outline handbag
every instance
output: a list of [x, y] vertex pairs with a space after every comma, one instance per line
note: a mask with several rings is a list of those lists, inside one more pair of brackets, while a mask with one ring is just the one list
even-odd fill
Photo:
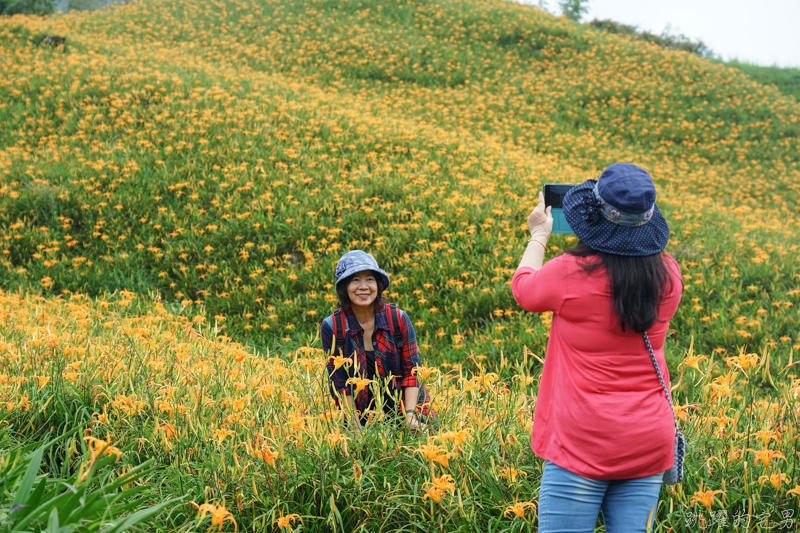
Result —
[[686, 442], [683, 433], [679, 431], [672, 401], [670, 393], [664, 381], [647, 334], [645, 331], [643, 337], [648, 349], [653, 363], [670, 407], [675, 425], [674, 463], [671, 468], [664, 472], [662, 483], [666, 485], [674, 485], [683, 481], [684, 467], [683, 469], [686, 450]]

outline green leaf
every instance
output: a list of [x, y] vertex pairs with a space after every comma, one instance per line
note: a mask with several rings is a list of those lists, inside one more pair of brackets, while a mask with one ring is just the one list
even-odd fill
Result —
[[35, 505], [39, 502], [28, 502], [28, 498], [38, 473], [45, 447], [40, 447], [34, 451], [30, 457], [28, 467], [24, 477], [17, 491], [16, 496], [12, 503], [12, 507], [16, 505], [20, 505], [26, 503], [29, 505]]
[[[47, 495], [51, 497], [41, 502], [36, 508], [32, 508], [29, 512], [24, 514], [24, 519], [18, 521], [15, 525], [15, 529], [19, 530], [24, 528], [34, 520], [41, 519], [47, 514], [47, 510], [51, 508], [61, 513], [61, 516], [66, 516], [65, 522], [70, 522], [67, 510], [76, 509], [81, 508], [77, 500], [79, 496], [75, 495], [70, 492], [66, 492], [53, 497], [51, 493]], [[70, 502], [72, 499], [72, 505], [63, 505], [64, 502]]]
[[36, 505], [41, 501], [46, 489], [47, 483], [47, 479], [42, 479], [28, 498], [29, 503], [26, 505], [25, 509], [20, 511], [15, 518], [18, 520], [26, 516], [34, 510]]
[[79, 521], [82, 519], [94, 519], [106, 516], [114, 517], [137, 508], [147, 500], [144, 497], [128, 501], [123, 504], [117, 504], [117, 502], [125, 500], [144, 490], [144, 487], [136, 487], [119, 494], [109, 495], [105, 495], [98, 492], [93, 494], [100, 497], [93, 498], [90, 504], [84, 504], [69, 516], [70, 521]]
[[47, 529], [49, 533], [59, 533], [59, 521], [57, 509], [53, 508], [49, 516]]
[[146, 519], [155, 514], [165, 507], [182, 499], [183, 498], [174, 498], [152, 507], [140, 510], [127, 517], [116, 524], [111, 525], [102, 531], [104, 533], [120, 533], [126, 531], [134, 525], [141, 521]]

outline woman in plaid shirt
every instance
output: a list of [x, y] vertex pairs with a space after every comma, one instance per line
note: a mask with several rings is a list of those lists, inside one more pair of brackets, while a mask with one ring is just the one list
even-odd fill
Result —
[[[413, 370], [420, 364], [413, 324], [406, 313], [386, 303], [381, 293], [390, 285], [389, 275], [380, 268], [373, 256], [360, 250], [352, 250], [340, 258], [335, 271], [337, 292], [340, 308], [321, 323], [322, 348], [331, 355], [326, 366], [333, 398], [340, 407], [343, 399], [346, 412], [358, 419], [361, 425], [366, 424], [368, 411], [375, 411], [378, 405], [369, 384], [377, 381], [381, 390], [389, 391], [384, 396], [384, 412], [391, 415], [401, 411], [406, 426], [416, 430], [425, 428], [420, 417], [430, 415], [430, 401]], [[341, 341], [337, 347], [337, 336]]]

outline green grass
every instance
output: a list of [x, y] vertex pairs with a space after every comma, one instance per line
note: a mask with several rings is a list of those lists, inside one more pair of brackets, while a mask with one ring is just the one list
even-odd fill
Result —
[[732, 60], [724, 63], [727, 66], [735, 68], [741, 71], [761, 84], [766, 85], [774, 86], [785, 95], [793, 96], [796, 101], [800, 101], [800, 68], [771, 66], [764, 66], [736, 60]]
[[[207, 531], [209, 524], [189, 502], [225, 505], [241, 530], [276, 530], [280, 516], [298, 514], [297, 531], [535, 531], [535, 508], [526, 508], [523, 518], [510, 513], [511, 504], [536, 501], [543, 463], [530, 449], [530, 428], [541, 364], [521, 347], [507, 353], [497, 366], [473, 358], [455, 366], [444, 363], [423, 379], [439, 409], [438, 429], [427, 436], [407, 432], [378, 417], [362, 431], [348, 430], [328, 397], [324, 354], [312, 348], [259, 353], [218, 334], [218, 327], [196, 322], [187, 308], [173, 308], [127, 292], [94, 301], [84, 297], [44, 298], [37, 295], [0, 294], [0, 405], [9, 410], [0, 429], [0, 476], [12, 465], [7, 502], [14, 501], [25, 472], [38, 458], [22, 448], [29, 440], [46, 442], [65, 431], [69, 434], [43, 454], [40, 481], [49, 491], [46, 498], [26, 488], [24, 496], [63, 508], [74, 494], [59, 481], [78, 487], [89, 508], [98, 495], [124, 493], [119, 484], [133, 477], [129, 495], [116, 501], [117, 510], [138, 500], [143, 510], [152, 510], [179, 495], [183, 502], [143, 523], [151, 531]], [[797, 504], [799, 494], [786, 492], [797, 485], [797, 397], [800, 381], [776, 349], [724, 358], [700, 355], [690, 349], [671, 364], [673, 393], [689, 444], [684, 483], [663, 490], [657, 516], [659, 533], [698, 531], [686, 516], [711, 517], [711, 511], [769, 514], [773, 520]], [[120, 447], [121, 458], [111, 455], [98, 460], [96, 478], [108, 481], [100, 486], [76, 483], [91, 458], [74, 429], [89, 426], [93, 435]], [[438, 503], [427, 497], [432, 480], [447, 475], [452, 485]], [[721, 490], [709, 510], [691, 500], [705, 490]], [[765, 465], [754, 454], [764, 448], [781, 454]], [[768, 476], [785, 474], [774, 489]], [[77, 508], [71, 517], [95, 518]], [[225, 522], [224, 531], [232, 531], [235, 525]]]
[[[29, 444], [30, 435], [26, 435], [5, 418], [0, 418], [0, 508], [0, 530], [10, 533], [23, 532], [39, 533], [79, 531], [105, 533], [119, 533], [143, 527], [139, 523], [150, 520], [162, 510], [175, 506], [181, 498], [173, 498], [153, 503], [152, 498], [156, 495], [149, 490], [150, 479], [155, 473], [151, 460], [123, 470], [114, 466], [116, 456], [103, 453], [109, 449], [105, 445], [95, 448], [97, 455], [80, 440], [79, 427], [58, 429], [64, 432], [58, 436], [51, 435], [41, 444]], [[23, 436], [22, 444], [14, 440]]]
[[658, 35], [645, 31], [640, 30], [634, 26], [623, 24], [609, 19], [603, 20], [595, 19], [585, 24], [614, 34], [631, 36], [644, 42], [650, 42], [669, 50], [682, 50], [717, 62], [739, 70], [760, 84], [773, 86], [785, 95], [794, 96], [797, 100], [800, 96], [800, 69], [791, 67], [766, 66], [734, 59], [729, 61], [723, 61], [715, 58], [713, 51], [703, 41], [693, 41], [682, 35], [672, 35], [665, 33]]

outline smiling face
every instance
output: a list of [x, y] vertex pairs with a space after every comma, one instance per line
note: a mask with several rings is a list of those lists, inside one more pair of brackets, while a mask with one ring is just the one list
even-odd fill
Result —
[[365, 307], [372, 306], [379, 294], [378, 283], [377, 276], [371, 271], [364, 271], [354, 274], [347, 285], [347, 293], [352, 307]]

